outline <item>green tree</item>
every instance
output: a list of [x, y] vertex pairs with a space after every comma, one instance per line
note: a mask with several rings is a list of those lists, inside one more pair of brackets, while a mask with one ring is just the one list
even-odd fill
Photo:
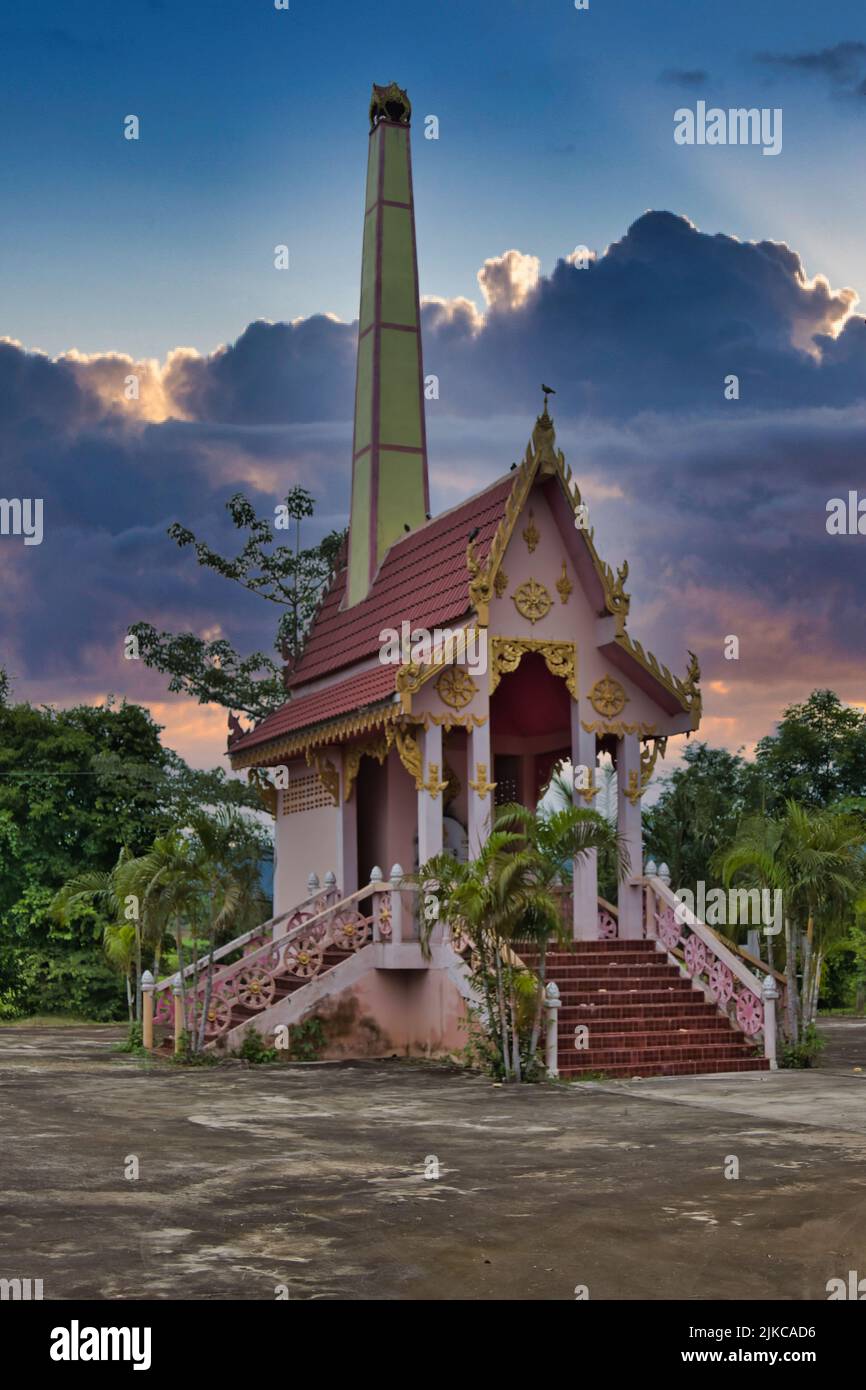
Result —
[[531, 942], [543, 961], [549, 939], [565, 935], [558, 889], [566, 883], [573, 860], [608, 843], [613, 834], [623, 874], [629, 871], [627, 850], [602, 818], [572, 807], [546, 815], [512, 803], [498, 808], [492, 831], [476, 859], [462, 864], [446, 852], [423, 865], [415, 877], [425, 896], [423, 941], [427, 944], [437, 923], [444, 920], [470, 943], [470, 974], [481, 1000], [480, 1021], [487, 1035], [488, 1052], [494, 1071], [508, 1081], [519, 1082], [534, 1070], [543, 998], [543, 978], [521, 966], [513, 948], [516, 943]]
[[[838, 937], [852, 914], [864, 881], [863, 827], [859, 817], [830, 810], [806, 808], [789, 799], [780, 815], [745, 818], [728, 848], [717, 855], [715, 861], [725, 884], [781, 890], [784, 911], [789, 1035], [795, 1045], [815, 1021], [823, 951], [834, 935]], [[798, 968], [802, 959], [802, 991], [798, 986]]]
[[[272, 520], [258, 517], [251, 503], [241, 494], [234, 495], [226, 505], [235, 527], [246, 536], [240, 552], [232, 558], [221, 555], [179, 523], [172, 524], [168, 533], [180, 547], [194, 546], [197, 563], [279, 608], [274, 649], [290, 664], [298, 658], [311, 621], [335, 569], [345, 541], [345, 532], [332, 531], [313, 547], [300, 548], [300, 523], [314, 514], [314, 499], [303, 487], [293, 487]], [[212, 703], [245, 713], [257, 721], [284, 702], [282, 664], [260, 651], [243, 658], [224, 637], [208, 641], [190, 632], [177, 635], [157, 631], [150, 623], [138, 622], [129, 630], [138, 639], [144, 663], [169, 676], [169, 690], [191, 695], [201, 703]], [[293, 529], [295, 546], [276, 543], [275, 529]]]
[[760, 740], [756, 749], [756, 767], [768, 789], [772, 810], [792, 799], [805, 806], [828, 807], [844, 798], [866, 798], [866, 713], [843, 704], [834, 692], [824, 689], [814, 691], [806, 702], [786, 709], [775, 733]]
[[688, 744], [683, 753], [684, 766], [676, 769], [666, 778], [658, 801], [642, 815], [646, 855], [669, 866], [674, 889], [686, 888], [696, 893], [698, 881], [709, 882], [712, 860], [719, 850], [731, 842], [742, 817], [762, 807], [765, 791], [760, 772], [740, 755], [709, 747], [705, 742]]

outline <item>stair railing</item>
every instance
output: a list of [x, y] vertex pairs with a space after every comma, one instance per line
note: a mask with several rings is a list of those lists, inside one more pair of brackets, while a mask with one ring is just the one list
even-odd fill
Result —
[[776, 1069], [776, 1001], [780, 996], [779, 982], [785, 983], [783, 977], [763, 965], [764, 979], [753, 970], [739, 947], [724, 941], [709, 927], [698, 919], [662, 878], [652, 874], [631, 879], [645, 889], [646, 919], [646, 937], [657, 941], [704, 994], [745, 1036], [757, 1043], [761, 1042], [772, 1069]]
[[[357, 951], [374, 941], [390, 941], [393, 918], [392, 893], [406, 891], [410, 886], [384, 881], [380, 870], [374, 869], [370, 882], [352, 894], [307, 916], [295, 908], [263, 925], [269, 927], [293, 914], [304, 917], [280, 936], [267, 941], [212, 977], [205, 1037], [209, 1042], [230, 1029], [234, 1004], [258, 1011], [268, 1008], [276, 997], [278, 978], [287, 976], [308, 984], [327, 968], [324, 959], [327, 950]], [[200, 1021], [207, 986], [206, 967], [200, 970], [194, 987], [187, 992], [185, 1024], [189, 1031]], [[165, 1025], [174, 1022], [175, 998], [180, 1006], [180, 996], [170, 989], [159, 996], [153, 1021]], [[359, 910], [369, 900], [369, 912]]]
[[[338, 891], [334, 875], [330, 872], [325, 876], [325, 889], [320, 889], [317, 876], [311, 873], [308, 885], [311, 890], [310, 895], [302, 902], [215, 949], [213, 953], [214, 963], [252, 943], [266, 944], [268, 933], [274, 936], [274, 929], [288, 919], [290, 925], [295, 925], [293, 919], [300, 918], [305, 921], [313, 915], [310, 909], [322, 910], [331, 902], [338, 900]], [[183, 974], [184, 980], [206, 969], [211, 957], [209, 952], [184, 967]], [[162, 995], [170, 995], [177, 978], [176, 974], [161, 979], [154, 987], [155, 999]]]

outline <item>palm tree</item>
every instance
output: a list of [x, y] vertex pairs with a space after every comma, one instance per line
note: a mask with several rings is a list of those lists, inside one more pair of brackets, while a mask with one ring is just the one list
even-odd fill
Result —
[[[516, 802], [501, 806], [496, 817], [496, 826], [507, 831], [515, 831], [536, 856], [536, 870], [538, 883], [552, 892], [566, 887], [571, 879], [574, 865], [595, 850], [616, 865], [616, 878], [621, 881], [630, 871], [630, 857], [627, 844], [614, 825], [595, 811], [568, 806], [549, 813], [530, 810]], [[519, 927], [519, 938], [532, 941], [539, 951], [538, 977], [540, 981], [530, 1044], [530, 1058], [534, 1060], [541, 1028], [548, 943], [552, 935], [566, 940], [570, 933], [560, 914], [555, 932], [550, 931], [544, 916], [536, 916], [530, 907]]]
[[[425, 914], [421, 941], [428, 950], [430, 933], [440, 918], [467, 937], [472, 949], [472, 973], [483, 999], [486, 1024], [498, 1055], [498, 1065], [506, 1081], [521, 1081], [523, 1074], [520, 1040], [522, 1004], [528, 993], [532, 1001], [532, 1029], [527, 1051], [527, 1064], [535, 1062], [544, 996], [544, 961], [549, 939], [565, 934], [557, 889], [566, 883], [571, 861], [613, 840], [622, 869], [627, 872], [628, 852], [614, 829], [593, 813], [570, 808], [545, 816], [514, 803], [499, 808], [491, 833], [476, 859], [463, 865], [446, 853], [426, 863], [414, 878], [435, 901], [435, 913]], [[540, 955], [539, 978], [522, 968], [511, 950], [512, 943], [527, 940], [537, 943]]]
[[[125, 972], [128, 1002], [135, 999], [134, 1018], [141, 1021], [141, 979], [143, 952], [149, 948], [157, 948], [163, 931], [157, 914], [145, 912], [137, 891], [136, 862], [129, 850], [124, 847], [120, 851], [117, 862], [110, 871], [91, 870], [71, 877], [55, 895], [50, 905], [50, 913], [66, 925], [75, 914], [86, 908], [98, 911], [106, 918], [103, 939], [108, 958]], [[130, 987], [129, 974], [134, 965], [135, 972], [134, 990]]]
[[[815, 934], [821, 947], [846, 915], [850, 915], [866, 874], [863, 849], [863, 831], [859, 818], [846, 812], [808, 809], [789, 799], [781, 816], [775, 819], [762, 816], [748, 817], [741, 825], [732, 845], [715, 859], [727, 887], [737, 878], [748, 886], [781, 890], [784, 904], [789, 1035], [793, 1044], [799, 1041], [802, 1030], [814, 1024], [823, 954], [814, 955]], [[803, 954], [803, 984], [802, 999], [797, 989], [797, 963], [801, 945]]]
[[235, 808], [223, 806], [212, 815], [199, 814], [191, 818], [190, 827], [194, 836], [193, 862], [196, 874], [206, 893], [208, 917], [208, 960], [203, 1001], [195, 1050], [202, 1051], [211, 997], [215, 950], [218, 937], [226, 935], [230, 928], [243, 929], [243, 922], [253, 917], [256, 925], [266, 913], [266, 903], [258, 884], [260, 846], [248, 822]]

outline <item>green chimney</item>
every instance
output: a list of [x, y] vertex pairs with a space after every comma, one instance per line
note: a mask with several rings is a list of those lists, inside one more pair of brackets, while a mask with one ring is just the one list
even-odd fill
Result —
[[364, 598], [386, 550], [396, 540], [423, 523], [429, 507], [418, 279], [410, 143], [411, 106], [407, 94], [393, 83], [385, 88], [374, 85], [370, 110], [371, 125], [366, 189], [354, 426], [348, 593], [349, 606]]

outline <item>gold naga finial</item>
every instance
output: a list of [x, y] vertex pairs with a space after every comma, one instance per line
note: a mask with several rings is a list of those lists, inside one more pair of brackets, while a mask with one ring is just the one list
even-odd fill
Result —
[[411, 103], [405, 90], [400, 88], [395, 82], [385, 85], [373, 84], [370, 108], [370, 119], [371, 129], [376, 127], [380, 121], [385, 120], [408, 126], [411, 122]]

